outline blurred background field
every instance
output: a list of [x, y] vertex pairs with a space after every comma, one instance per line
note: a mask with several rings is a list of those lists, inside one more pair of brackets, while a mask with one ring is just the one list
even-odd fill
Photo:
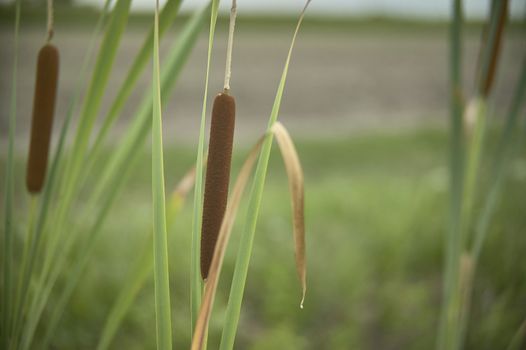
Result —
[[[307, 17], [295, 50], [280, 117], [293, 135], [330, 138], [382, 129], [398, 131], [409, 128], [430, 127], [446, 127], [448, 119], [448, 51], [447, 22], [443, 20], [372, 18], [327, 18], [314, 14]], [[236, 92], [238, 115], [236, 139], [240, 141], [252, 140], [264, 130], [294, 26], [294, 16], [267, 18], [250, 14], [245, 17], [240, 13], [233, 56], [235, 67], [231, 84]], [[164, 110], [165, 142], [172, 144], [179, 141], [195, 143], [197, 138], [206, 60], [207, 34], [204, 30]], [[63, 16], [57, 8], [55, 42], [61, 49], [61, 67], [55, 129], [59, 129], [73, 94], [74, 86], [96, 17], [91, 11], [86, 14], [80, 10], [64, 10]], [[522, 22], [514, 20], [507, 30], [495, 89], [496, 115], [503, 114], [511, 99], [526, 48]], [[106, 113], [150, 27], [151, 15], [136, 14], [131, 19], [122, 41], [103, 105], [102, 116]], [[36, 8], [27, 14], [29, 24], [21, 26], [20, 51], [19, 95], [33, 91], [36, 55], [42, 41], [45, 18]], [[465, 81], [468, 88], [473, 86], [481, 31], [481, 21], [475, 21], [467, 27], [465, 41]], [[225, 19], [218, 24], [210, 86], [211, 95], [222, 88], [227, 24]], [[0, 35], [3, 45], [0, 52], [2, 75], [7, 77], [12, 66], [12, 26], [5, 20]], [[144, 91], [150, 88], [151, 69], [148, 65], [120, 119], [127, 122], [135, 110]], [[32, 104], [19, 98], [18, 133], [21, 147], [26, 145]], [[186, 20], [183, 15], [161, 42], [161, 51], [166, 52], [177, 40], [177, 30]], [[7, 107], [10, 96], [10, 79], [0, 81], [0, 103]], [[1, 108], [0, 135], [7, 135], [7, 108]]]
[[[308, 290], [304, 310], [299, 309], [300, 287], [295, 273], [289, 199], [285, 172], [278, 152], [272, 154], [235, 349], [429, 349], [434, 346], [439, 312], [448, 198], [448, 128], [447, 21], [379, 18], [328, 18], [308, 15], [293, 56], [280, 118], [295, 140], [305, 172], [308, 276]], [[149, 146], [145, 150], [113, 208], [90, 265], [76, 291], [52, 347], [58, 349], [91, 349], [96, 343], [108, 311], [134, 263], [139, 259], [151, 232], [151, 176]], [[505, 349], [526, 317], [526, 266], [523, 262], [526, 242], [526, 145], [524, 141], [511, 170], [477, 273], [467, 349]], [[232, 88], [238, 105], [234, 157], [234, 175], [255, 138], [264, 131], [294, 25], [293, 18], [239, 17], [234, 48]], [[163, 113], [167, 191], [171, 190], [194, 161], [203, 89], [207, 39], [204, 31]], [[31, 8], [21, 22], [17, 132], [17, 217], [22, 222], [29, 199], [23, 193], [31, 105], [27, 99], [33, 92], [36, 53], [42, 42], [45, 16]], [[186, 348], [190, 342], [189, 301], [190, 238], [192, 205], [190, 198], [169, 233], [173, 325], [176, 348]], [[58, 9], [55, 43], [61, 50], [61, 67], [55, 132], [60, 130], [95, 16], [88, 10]], [[493, 136], [500, 128], [500, 120], [508, 105], [526, 49], [523, 22], [513, 21], [506, 34], [491, 113]], [[140, 294], [113, 343], [113, 349], [155, 349], [153, 282], [151, 278]], [[1, 12], [0, 84], [0, 174], [4, 174], [13, 36], [9, 9]], [[103, 113], [108, 109], [150, 25], [151, 15], [135, 15], [127, 28], [104, 102]], [[227, 255], [211, 325], [209, 349], [217, 348], [238, 241], [246, 208], [242, 206]], [[465, 37], [465, 84], [472, 86], [482, 25], [476, 21], [469, 24]], [[226, 43], [226, 20], [218, 23], [210, 93], [221, 90]], [[144, 73], [112, 137], [115, 143], [145, 90], [151, 89], [150, 67]], [[68, 224], [88, 228], [92, 218], [79, 198]], [[163, 53], [177, 40], [178, 24], [161, 40]], [[490, 142], [486, 158], [491, 156], [495, 146]], [[112, 153], [111, 142], [105, 152]]]
[[[382, 132], [349, 138], [317, 141], [299, 140], [297, 145], [306, 175], [306, 214], [307, 220], [308, 292], [304, 310], [299, 309], [300, 289], [295, 271], [287, 181], [279, 153], [273, 152], [256, 238], [237, 341], [235, 349], [428, 349], [433, 347], [440, 301], [443, 238], [447, 217], [447, 188], [446, 133], [434, 130], [417, 130], [389, 134]], [[142, 254], [151, 231], [150, 176], [150, 156], [146, 151], [113, 208], [93, 259], [81, 281], [59, 330], [54, 346], [59, 349], [89, 349], [97, 342], [106, 315], [132, 268]], [[526, 158], [523, 151], [521, 158], [514, 162], [509, 181], [484, 251], [475, 287], [474, 307], [469, 330], [468, 349], [505, 349], [524, 318], [526, 287], [526, 265], [520, 264], [526, 248], [526, 205], [523, 200], [526, 195]], [[190, 339], [189, 310], [189, 255], [192, 205], [189, 200], [169, 233], [172, 300], [176, 348], [186, 348]], [[155, 349], [153, 283], [150, 278], [148, 283], [135, 302], [112, 347], [116, 349]], [[242, 206], [226, 261], [210, 332], [209, 349], [217, 348], [239, 236], [246, 207]], [[178, 180], [194, 161], [194, 147], [179, 145], [168, 149], [165, 155], [167, 190], [173, 189]], [[90, 216], [79, 203], [75, 217], [70, 217], [70, 224], [89, 228]], [[234, 173], [247, 150], [242, 146], [235, 151]], [[24, 188], [20, 176], [18, 189]], [[17, 172], [23, 172], [21, 160]]]

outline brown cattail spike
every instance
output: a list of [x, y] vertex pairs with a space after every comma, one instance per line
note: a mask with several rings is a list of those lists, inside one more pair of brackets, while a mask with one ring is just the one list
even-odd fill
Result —
[[29, 192], [33, 194], [41, 192], [45, 179], [48, 157], [55, 105], [57, 86], [58, 82], [59, 54], [56, 47], [48, 43], [41, 48], [38, 57], [32, 119], [31, 136], [27, 168], [26, 184]]
[[[500, 8], [501, 12], [497, 14], [498, 18], [496, 18], [496, 30], [494, 42], [491, 50], [490, 59], [488, 65], [488, 69], [485, 77], [483, 77], [480, 83], [480, 92], [482, 96], [486, 97], [490, 94], [496, 74], [497, 66], [501, 49], [501, 45], [504, 29], [506, 24], [508, 9], [508, 0], [498, 0], [503, 1]], [[488, 24], [483, 37], [486, 42], [482, 46], [482, 50], [485, 50], [488, 44], [489, 28], [492, 24]], [[498, 11], [498, 1], [493, 5], [491, 16], [494, 16], [493, 11]]]
[[235, 122], [235, 99], [226, 93], [220, 93], [215, 97], [212, 113], [205, 185], [203, 213], [201, 243], [201, 275], [203, 279], [207, 278], [214, 251], [227, 203], [232, 151]]

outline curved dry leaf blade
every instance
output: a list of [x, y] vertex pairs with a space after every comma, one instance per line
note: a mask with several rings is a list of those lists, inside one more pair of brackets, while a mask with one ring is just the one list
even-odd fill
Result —
[[193, 337], [191, 350], [200, 350], [204, 348], [205, 340], [218, 282], [224, 256], [228, 243], [235, 218], [240, 204], [241, 198], [262, 145], [266, 137], [262, 137], [250, 152], [240, 171], [233, 189], [230, 200], [228, 202], [219, 234], [211, 264], [208, 278], [205, 284], [204, 296], [201, 305]]
[[276, 139], [285, 165], [288, 178], [291, 195], [293, 218], [293, 230], [295, 245], [295, 254], [297, 271], [302, 285], [302, 299], [299, 307], [303, 308], [306, 290], [306, 270], [305, 247], [305, 232], [304, 209], [304, 179], [303, 172], [295, 146], [290, 135], [286, 129], [280, 122], [275, 122], [271, 129]]

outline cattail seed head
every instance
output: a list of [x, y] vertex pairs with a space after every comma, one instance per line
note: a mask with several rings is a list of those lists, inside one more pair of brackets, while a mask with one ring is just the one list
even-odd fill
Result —
[[54, 45], [48, 43], [41, 48], [38, 56], [33, 110], [29, 153], [27, 166], [26, 183], [28, 191], [33, 194], [41, 192], [45, 179], [48, 157], [55, 105], [57, 87], [58, 81], [59, 59], [59, 53], [57, 49]]
[[226, 208], [227, 202], [230, 172], [233, 141], [235, 122], [235, 99], [226, 93], [221, 93], [216, 96], [213, 106], [211, 122], [209, 146], [207, 163], [205, 184], [203, 214], [201, 241], [201, 274], [203, 279], [207, 278], [220, 228]]

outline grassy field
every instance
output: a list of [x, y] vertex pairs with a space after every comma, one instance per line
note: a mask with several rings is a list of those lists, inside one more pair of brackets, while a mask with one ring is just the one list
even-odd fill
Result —
[[[306, 173], [306, 194], [308, 289], [304, 310], [299, 309], [300, 287], [295, 273], [287, 181], [279, 155], [275, 152], [272, 156], [236, 344], [236, 349], [430, 349], [434, 344], [440, 301], [443, 245], [448, 201], [447, 136], [441, 130], [421, 130], [412, 132], [382, 133], [337, 140], [298, 141], [297, 147]], [[151, 231], [150, 159], [146, 150], [114, 206], [95, 254], [68, 308], [54, 343], [56, 349], [89, 349], [96, 344], [106, 315], [130, 270], [145, 249], [152, 249], [145, 243]], [[523, 147], [520, 159], [515, 161], [483, 255], [476, 279], [472, 318], [469, 326], [468, 349], [504, 349], [525, 318], [526, 264], [519, 264], [526, 248], [526, 207], [523, 199], [526, 195], [526, 159]], [[172, 303], [175, 343], [176, 348], [186, 348], [190, 340], [189, 307], [189, 283], [191, 203], [187, 202], [183, 211], [169, 233]], [[140, 294], [113, 343], [115, 349], [155, 349], [153, 282], [151, 278]], [[218, 343], [238, 239], [243, 223], [237, 223], [226, 259], [226, 267], [220, 282], [218, 299], [211, 323], [209, 348], [214, 349]], [[194, 150], [187, 145], [168, 149], [165, 154], [167, 190], [171, 189], [194, 160]], [[84, 227], [91, 219], [79, 203], [69, 225]], [[246, 151], [236, 149], [234, 160], [235, 174]], [[17, 190], [22, 194], [23, 176], [18, 176]], [[19, 197], [17, 205], [22, 210], [24, 199]], [[23, 165], [19, 163], [17, 174], [23, 174]], [[243, 205], [239, 217], [244, 218]]]

